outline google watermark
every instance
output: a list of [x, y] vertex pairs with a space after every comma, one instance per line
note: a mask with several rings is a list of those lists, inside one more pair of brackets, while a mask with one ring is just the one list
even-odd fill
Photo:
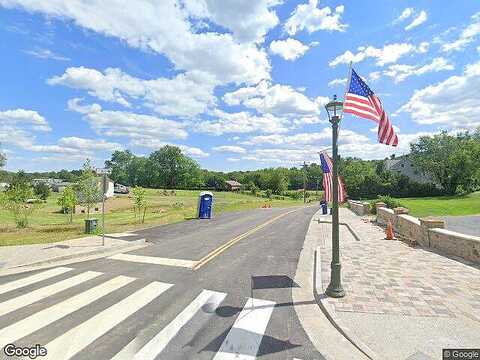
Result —
[[442, 352], [442, 360], [480, 360], [480, 349], [443, 349]]
[[17, 346], [14, 344], [7, 344], [3, 349], [4, 354], [10, 357], [28, 357], [31, 359], [35, 359], [38, 357], [42, 357], [47, 355], [47, 349], [39, 344], [32, 346]]

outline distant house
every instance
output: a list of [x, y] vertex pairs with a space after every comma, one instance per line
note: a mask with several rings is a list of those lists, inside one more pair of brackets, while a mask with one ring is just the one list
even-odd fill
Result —
[[435, 183], [431, 177], [422, 170], [415, 167], [408, 157], [408, 154], [400, 157], [385, 160], [385, 170], [396, 172], [406, 176], [411, 180], [418, 183]]
[[37, 178], [32, 180], [32, 185], [35, 186], [41, 183], [43, 183], [50, 187], [53, 191], [53, 187], [58, 184], [60, 184], [64, 182], [62, 179], [48, 178]]
[[[115, 192], [115, 186], [113, 181], [107, 177], [106, 180], [107, 182], [105, 192], [104, 194], [106, 198], [109, 198], [114, 196]], [[101, 176], [99, 179], [99, 185], [102, 186], [103, 179]]]
[[239, 191], [242, 185], [242, 184], [234, 180], [229, 180], [225, 182], [227, 187], [227, 190], [232, 191]]
[[71, 185], [73, 185], [69, 182], [57, 182], [50, 185], [50, 186], [53, 192], [62, 192], [67, 187]]

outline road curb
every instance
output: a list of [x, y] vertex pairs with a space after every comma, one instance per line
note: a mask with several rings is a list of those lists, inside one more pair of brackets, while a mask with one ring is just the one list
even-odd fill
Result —
[[[313, 269], [314, 273], [314, 288], [313, 286], [314, 297], [322, 311], [333, 326], [351, 343], [368, 358], [372, 360], [380, 359], [379, 358], [376, 353], [371, 349], [356, 335], [337, 317], [336, 312], [326, 300], [325, 289], [323, 288], [321, 270], [321, 246], [316, 246], [314, 253], [314, 265]], [[341, 223], [346, 226], [358, 241], [360, 241], [360, 239], [349, 225], [345, 223]], [[322, 221], [312, 219], [312, 221], [317, 221], [322, 224]], [[332, 223], [330, 222], [324, 221], [323, 223]], [[307, 231], [306, 242], [308, 235]]]
[[150, 245], [144, 239], [140, 239], [138, 240], [130, 241], [129, 243], [112, 247], [105, 249], [102, 248], [77, 254], [65, 255], [54, 257], [49, 259], [26, 264], [19, 265], [6, 269], [0, 270], [0, 276], [11, 275], [43, 269], [55, 266], [62, 266], [78, 262], [93, 260], [121, 253], [140, 249]]

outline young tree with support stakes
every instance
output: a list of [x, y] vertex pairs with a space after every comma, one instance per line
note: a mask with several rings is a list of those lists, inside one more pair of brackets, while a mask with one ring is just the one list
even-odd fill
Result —
[[90, 160], [87, 159], [83, 167], [83, 170], [79, 181], [76, 185], [77, 194], [78, 198], [78, 203], [83, 206], [87, 208], [87, 219], [90, 219], [90, 209], [95, 206], [98, 202], [102, 201], [102, 197], [103, 195], [99, 185], [98, 179], [95, 173], [91, 164]]
[[76, 193], [73, 187], [74, 186], [67, 186], [61, 194], [57, 201], [57, 205], [61, 206], [62, 210], [66, 215], [70, 213], [69, 220], [70, 225], [73, 221], [73, 214], [75, 209], [75, 205], [76, 205], [78, 201]]
[[145, 220], [145, 216], [147, 207], [146, 190], [146, 189], [143, 188], [138, 186], [135, 186], [132, 191], [133, 197], [134, 209], [134, 213], [135, 219], [136, 219], [143, 224]]

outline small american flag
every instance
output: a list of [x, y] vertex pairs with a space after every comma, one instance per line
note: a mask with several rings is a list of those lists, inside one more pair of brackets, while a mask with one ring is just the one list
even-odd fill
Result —
[[394, 131], [393, 127], [382, 105], [380, 100], [352, 68], [350, 84], [346, 94], [343, 109], [343, 113], [350, 113], [359, 116], [359, 117], [372, 120], [378, 123], [378, 141], [381, 143], [394, 146], [398, 146], [398, 138]]
[[[322, 152], [318, 155], [320, 155], [320, 160], [323, 173], [323, 187], [325, 191], [325, 199], [328, 203], [333, 201], [333, 190], [332, 192], [333, 183], [332, 178], [333, 166], [332, 161], [329, 156], [326, 152]], [[338, 190], [338, 199], [339, 203], [344, 203], [346, 196], [345, 186], [343, 180], [338, 176], [338, 181], [339, 185]]]

